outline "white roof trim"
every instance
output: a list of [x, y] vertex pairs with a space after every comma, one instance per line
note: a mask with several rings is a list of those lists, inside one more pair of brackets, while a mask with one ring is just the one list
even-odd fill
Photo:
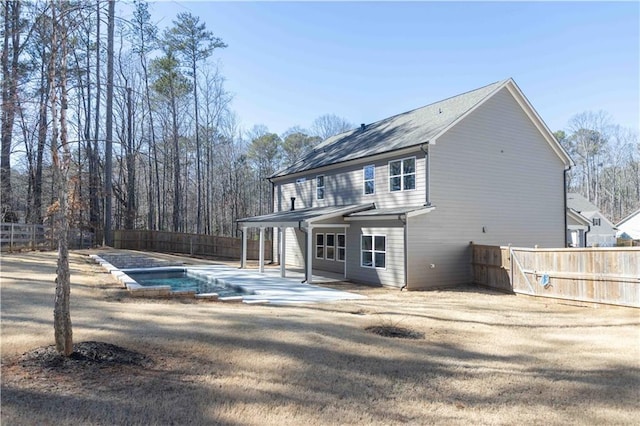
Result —
[[572, 219], [576, 221], [584, 224], [584, 226], [588, 226], [591, 225], [591, 221], [587, 218], [578, 212], [571, 208], [567, 208], [567, 216], [572, 218]]
[[636, 215], [640, 214], [640, 209], [638, 209], [624, 218], [615, 225], [617, 227], [621, 225], [635, 217]]

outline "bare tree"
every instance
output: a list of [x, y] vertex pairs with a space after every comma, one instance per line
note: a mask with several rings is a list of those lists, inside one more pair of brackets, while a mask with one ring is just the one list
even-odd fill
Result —
[[335, 135], [354, 128], [354, 125], [349, 122], [345, 119], [334, 114], [325, 114], [315, 119], [311, 126], [311, 135], [320, 137], [323, 140]]
[[196, 153], [196, 185], [197, 189], [196, 228], [197, 234], [202, 232], [202, 210], [201, 147], [199, 117], [198, 86], [197, 81], [197, 66], [200, 61], [205, 60], [212, 54], [213, 50], [228, 47], [220, 38], [214, 36], [210, 31], [206, 31], [205, 23], [200, 23], [199, 18], [188, 13], [179, 13], [173, 27], [165, 31], [165, 39], [171, 49], [181, 56], [188, 66], [188, 73], [192, 79], [192, 85], [194, 106]]
[[105, 207], [104, 236], [105, 244], [109, 246], [113, 245], [112, 236], [112, 192], [112, 162], [113, 150], [112, 146], [113, 140], [113, 115], [114, 69], [114, 38], [115, 16], [115, 0], [108, 0], [107, 53], [107, 70], [106, 115], [105, 172]]
[[58, 247], [54, 317], [54, 330], [56, 349], [60, 353], [68, 357], [73, 351], [72, 327], [70, 315], [70, 277], [68, 243], [69, 226], [68, 217], [69, 170], [71, 162], [70, 148], [68, 143], [67, 120], [66, 112], [68, 100], [66, 75], [68, 48], [68, 17], [67, 3], [56, 4], [54, 0], [50, 0], [52, 29], [51, 50], [49, 67], [51, 118], [51, 152], [54, 168], [54, 183], [57, 190], [57, 205], [53, 205], [54, 215], [54, 229], [57, 235]]
[[13, 207], [10, 158], [12, 146], [12, 137], [15, 118], [17, 114], [17, 87], [20, 70], [19, 63], [21, 46], [20, 39], [22, 23], [21, 18], [21, 2], [16, 0], [12, 1], [7, 0], [1, 3], [4, 24], [3, 31], [3, 42], [2, 53], [0, 61], [2, 70], [2, 111], [0, 159], [0, 203], [3, 220], [6, 213], [12, 211]]

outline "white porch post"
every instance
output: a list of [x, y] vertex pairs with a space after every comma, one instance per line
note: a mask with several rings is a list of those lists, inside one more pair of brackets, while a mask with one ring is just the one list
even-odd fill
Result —
[[313, 250], [314, 244], [313, 231], [313, 227], [309, 224], [307, 231], [307, 260], [306, 265], [307, 271], [307, 283], [310, 284], [312, 283], [312, 268]]
[[344, 242], [344, 277], [346, 280], [347, 276], [347, 229], [349, 228], [345, 227], [343, 229], [344, 237], [345, 241]]
[[241, 269], [245, 269], [246, 268], [247, 254], [247, 227], [242, 227], [242, 244], [241, 265]]
[[286, 228], [281, 226], [280, 231], [280, 267], [281, 277], [286, 277], [286, 269], [285, 265], [286, 261], [285, 257], [286, 249]]
[[262, 273], [264, 272], [264, 227], [260, 227], [259, 250], [259, 272]]

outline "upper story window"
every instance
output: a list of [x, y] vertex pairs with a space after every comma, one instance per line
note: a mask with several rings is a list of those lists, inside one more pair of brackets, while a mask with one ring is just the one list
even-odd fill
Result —
[[316, 177], [316, 199], [318, 200], [322, 200], [324, 199], [325, 191], [325, 177], [324, 175], [320, 175]]
[[389, 191], [399, 191], [414, 190], [416, 183], [416, 157], [391, 161], [389, 163]]
[[368, 165], [363, 168], [364, 195], [375, 194], [375, 165]]
[[601, 224], [601, 219], [599, 218], [594, 218], [592, 219], [593, 225], [594, 226], [600, 226]]

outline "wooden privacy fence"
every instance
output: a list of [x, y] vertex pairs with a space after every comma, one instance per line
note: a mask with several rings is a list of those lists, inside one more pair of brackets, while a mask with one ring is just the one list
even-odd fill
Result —
[[[136, 230], [115, 230], [114, 235], [114, 248], [121, 249], [144, 250], [149, 251], [171, 253], [179, 253], [237, 259], [241, 259], [242, 245], [242, 240], [238, 238], [216, 236], [196, 234], [179, 233], [164, 231]], [[259, 259], [259, 241], [247, 240], [247, 259]], [[272, 245], [270, 240], [265, 240], [265, 259], [272, 259]]]
[[473, 245], [472, 256], [474, 283], [506, 291], [537, 296], [637, 307], [640, 307], [640, 248], [630, 247], [575, 248], [557, 249], [519, 248], [502, 246]]

